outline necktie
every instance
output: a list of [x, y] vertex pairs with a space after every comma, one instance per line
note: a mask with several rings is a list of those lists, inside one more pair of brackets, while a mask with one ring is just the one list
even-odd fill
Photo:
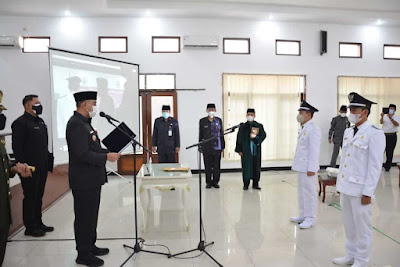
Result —
[[355, 125], [354, 130], [354, 137], [358, 131], [358, 129]]

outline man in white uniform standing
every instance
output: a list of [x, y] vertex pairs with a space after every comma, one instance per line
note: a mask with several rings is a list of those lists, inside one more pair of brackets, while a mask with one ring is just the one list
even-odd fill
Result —
[[352, 265], [352, 267], [365, 267], [368, 265], [370, 252], [372, 243], [372, 232], [373, 230], [371, 221], [372, 209], [371, 200], [380, 177], [383, 160], [383, 154], [385, 150], [385, 137], [383, 131], [372, 125], [368, 120], [372, 104], [377, 104], [353, 92], [349, 94], [350, 110], [349, 121], [355, 125], [345, 130], [343, 142], [343, 147], [342, 154], [337, 182], [337, 191], [340, 192], [340, 201], [346, 237], [346, 256], [333, 259], [333, 263], [340, 265]]
[[299, 208], [300, 212], [298, 217], [292, 217], [291, 221], [300, 224], [300, 229], [309, 229], [315, 222], [316, 218], [317, 200], [318, 202], [316, 187], [316, 174], [320, 167], [319, 164], [319, 159], [321, 136], [321, 129], [311, 121], [315, 112], [318, 112], [318, 110], [303, 100], [298, 111], [297, 121], [301, 124], [302, 127], [299, 133], [297, 146], [292, 168], [293, 170], [298, 172], [298, 194]]

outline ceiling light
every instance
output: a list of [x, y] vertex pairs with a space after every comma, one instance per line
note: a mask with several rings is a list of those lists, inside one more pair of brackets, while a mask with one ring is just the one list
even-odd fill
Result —
[[64, 12], [65, 16], [70, 16], [71, 14], [69, 10], [67, 10]]
[[269, 14], [269, 20], [273, 20], [274, 18], [275, 17], [271, 14], [270, 16]]
[[376, 25], [383, 25], [385, 22], [383, 20], [379, 19], [378, 19], [376, 23]]

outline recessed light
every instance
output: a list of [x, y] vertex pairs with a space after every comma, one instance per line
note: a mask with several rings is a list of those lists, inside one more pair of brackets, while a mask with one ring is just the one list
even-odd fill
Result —
[[67, 10], [64, 12], [65, 16], [70, 16], [71, 14], [69, 10]]
[[271, 14], [270, 16], [269, 14], [269, 20], [273, 20], [274, 18], [275, 17]]
[[378, 19], [376, 23], [378, 25], [383, 25], [385, 22], [383, 20], [379, 19]]

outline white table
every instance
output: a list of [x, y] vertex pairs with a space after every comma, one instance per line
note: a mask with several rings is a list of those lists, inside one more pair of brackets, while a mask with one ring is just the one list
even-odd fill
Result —
[[[188, 178], [192, 178], [192, 174], [190, 170], [187, 172], [167, 172], [162, 170], [165, 168], [176, 167], [187, 167], [187, 164], [171, 163], [163, 163], [161, 164], [153, 164], [150, 166], [147, 164], [143, 164], [138, 174], [137, 173], [137, 178], [141, 180], [141, 185], [139, 191], [140, 198], [142, 206], [143, 216], [143, 221], [142, 230], [144, 230], [147, 222], [147, 217], [149, 209], [151, 202], [151, 189], [156, 189], [160, 191], [168, 191], [173, 188], [180, 189], [182, 193], [182, 199], [184, 220], [186, 228], [186, 230], [189, 230], [190, 226], [188, 222], [187, 215], [187, 205], [186, 201], [187, 197], [186, 194], [191, 191], [188, 182]], [[147, 201], [145, 201], [144, 194], [145, 190], [147, 193]]]

